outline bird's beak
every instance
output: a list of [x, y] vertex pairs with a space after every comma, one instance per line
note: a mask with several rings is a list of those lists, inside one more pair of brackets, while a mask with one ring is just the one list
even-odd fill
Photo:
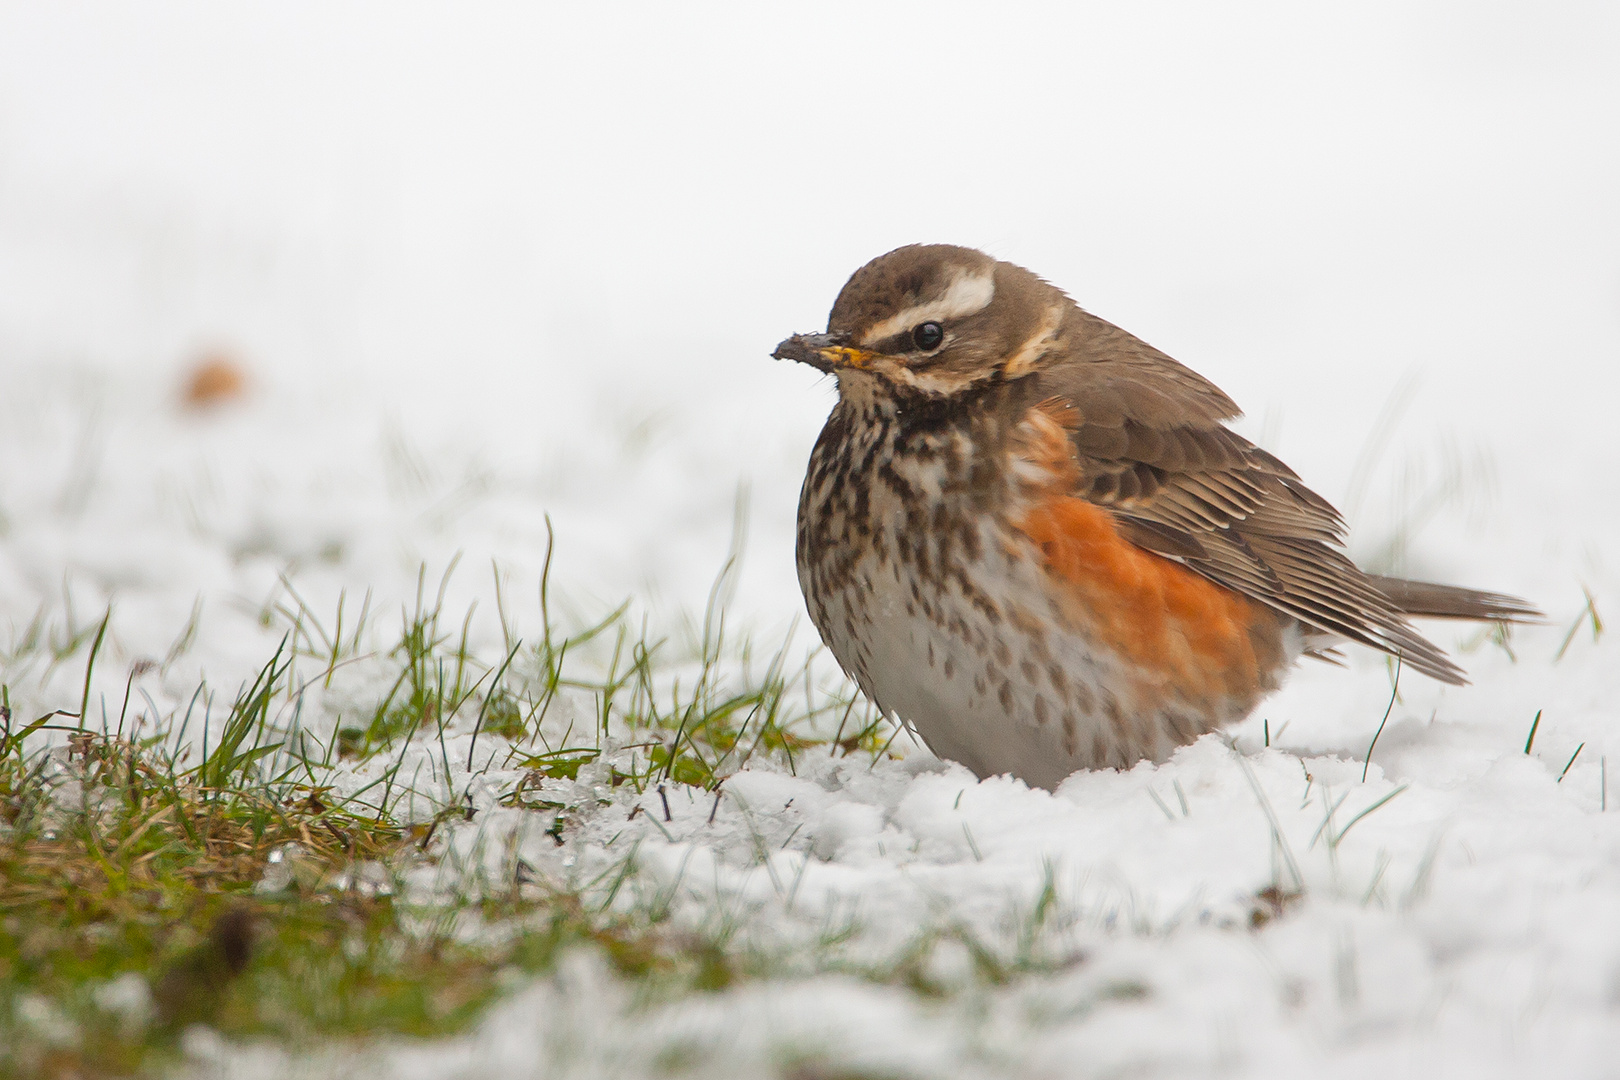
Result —
[[772, 354], [773, 358], [801, 362], [830, 374], [841, 368], [864, 369], [878, 354], [847, 346], [844, 335], [826, 334], [798, 334], [780, 343]]

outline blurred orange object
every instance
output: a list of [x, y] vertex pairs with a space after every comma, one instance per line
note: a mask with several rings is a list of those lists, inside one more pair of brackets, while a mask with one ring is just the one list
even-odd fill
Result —
[[196, 409], [209, 409], [238, 400], [245, 396], [248, 388], [248, 378], [241, 364], [225, 352], [215, 351], [206, 354], [196, 363], [186, 380], [183, 395], [184, 405]]

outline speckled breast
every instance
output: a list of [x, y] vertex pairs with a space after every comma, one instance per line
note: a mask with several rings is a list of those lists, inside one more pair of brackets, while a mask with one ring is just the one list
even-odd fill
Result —
[[[814, 449], [800, 501], [797, 558], [800, 580], [813, 621], [842, 667], [878, 706], [909, 724], [934, 752], [985, 776], [1009, 772], [1036, 786], [1053, 787], [1077, 769], [1128, 766], [1144, 758], [1156, 758], [1249, 711], [1291, 659], [1284, 622], [1167, 560], [1131, 548], [1130, 556], [1149, 561], [1119, 570], [1115, 551], [1074, 545], [1061, 511], [1103, 513], [1049, 488], [1020, 463], [1019, 403], [987, 399], [982, 408], [945, 413], [845, 392]], [[1209, 598], [1196, 593], [1197, 607], [1153, 578], [1156, 573], [1184, 591], [1206, 589], [1245, 621], [1211, 643]]]

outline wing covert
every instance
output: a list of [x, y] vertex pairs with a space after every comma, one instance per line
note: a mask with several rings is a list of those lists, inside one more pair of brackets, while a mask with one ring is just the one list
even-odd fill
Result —
[[1080, 335], [1110, 351], [1100, 360], [1090, 348], [1040, 372], [1040, 395], [1051, 395], [1068, 406], [1061, 414], [1079, 467], [1072, 494], [1112, 511], [1123, 536], [1141, 548], [1178, 561], [1207, 578], [1278, 610], [1321, 632], [1402, 656], [1409, 664], [1446, 683], [1463, 683], [1462, 671], [1416, 631], [1392, 601], [1343, 551], [1344, 523], [1338, 512], [1278, 459], [1222, 424], [1240, 414], [1231, 400], [1209, 382], [1121, 330], [1090, 316]]

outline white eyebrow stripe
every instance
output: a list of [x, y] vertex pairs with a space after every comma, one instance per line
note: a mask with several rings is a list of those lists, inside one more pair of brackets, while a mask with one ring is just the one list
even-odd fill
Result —
[[940, 299], [913, 306], [887, 318], [869, 328], [861, 337], [859, 343], [863, 347], [892, 336], [925, 321], [938, 321], [971, 315], [983, 310], [993, 299], [995, 291], [993, 271], [975, 272], [964, 270], [958, 273]]

